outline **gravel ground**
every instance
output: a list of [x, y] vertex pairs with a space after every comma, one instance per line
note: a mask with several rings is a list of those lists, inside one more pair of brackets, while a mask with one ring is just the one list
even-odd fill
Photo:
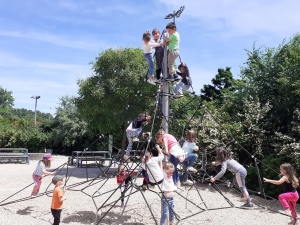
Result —
[[[120, 206], [120, 202], [113, 206], [113, 201], [120, 197], [120, 191], [112, 192], [117, 188], [116, 177], [109, 178], [103, 177], [94, 181], [87, 181], [86, 173], [90, 179], [97, 177], [100, 172], [99, 168], [87, 168], [62, 167], [58, 174], [65, 175], [68, 173], [70, 177], [67, 182], [69, 189], [66, 193], [67, 199], [64, 203], [61, 220], [62, 225], [94, 224], [96, 215], [100, 218], [111, 208], [99, 223], [112, 225], [125, 224], [131, 225], [156, 224], [148, 207], [150, 207], [158, 224], [160, 218], [161, 208], [159, 195], [155, 192], [149, 191], [143, 192], [144, 196], [134, 188], [128, 202], [123, 215]], [[226, 225], [238, 225], [287, 224], [290, 220], [288, 217], [261, 207], [258, 205], [265, 205], [265, 200], [252, 195], [256, 207], [252, 210], [248, 210], [237, 208], [244, 203], [239, 201], [240, 196], [237, 192], [230, 190], [225, 186], [219, 185], [219, 187], [222, 191], [223, 196], [210, 185], [197, 183], [196, 187], [190, 188], [185, 186], [181, 186], [177, 194], [175, 194], [175, 211], [182, 220], [178, 223], [183, 225], [206, 224], [215, 225], [219, 224]], [[36, 166], [38, 161], [31, 160], [30, 165], [22, 164], [0, 164], [1, 177], [0, 196], [0, 224], [7, 225], [25, 224], [40, 225], [53, 224], [53, 218], [50, 210], [52, 191], [54, 186], [51, 182], [52, 176], [44, 177], [39, 197], [34, 198], [30, 198], [32, 187], [32, 173]], [[63, 156], [54, 156], [55, 161], [52, 161], [52, 169], [56, 168], [67, 162], [67, 157]], [[276, 211], [281, 208], [279, 202], [274, 200], [268, 200], [266, 204]], [[142, 178], [138, 177], [136, 183], [142, 184]], [[96, 206], [98, 209], [102, 204], [106, 205], [96, 213]], [[226, 198], [236, 206], [231, 207]], [[111, 168], [110, 173], [115, 172], [116, 168]], [[154, 191], [159, 191], [158, 186]], [[144, 197], [147, 199], [148, 205], [144, 199]]]

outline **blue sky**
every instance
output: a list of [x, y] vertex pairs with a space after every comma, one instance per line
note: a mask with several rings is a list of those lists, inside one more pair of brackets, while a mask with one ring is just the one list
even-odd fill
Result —
[[176, 22], [181, 38], [180, 55], [189, 67], [193, 80], [194, 89], [198, 94], [204, 84], [209, 84], [219, 68], [231, 67], [235, 78], [238, 78], [240, 68], [247, 59], [247, 55], [244, 49], [251, 49], [255, 41], [257, 46], [277, 47], [286, 38], [288, 39], [300, 31], [300, 0], [253, 0], [249, 1], [235, 0], [192, 0], [186, 1], [172, 0], [122, 0], [86, 0], [82, 1], [74, 0], [10, 0], [0, 2], [0, 86], [12, 92], [15, 99], [15, 108], [23, 108], [34, 110], [35, 100], [30, 97], [36, 95], [42, 96], [38, 101], [37, 110], [54, 114], [60, 97], [67, 95], [76, 97], [78, 89], [76, 81], [87, 77], [92, 74], [90, 62], [101, 52], [108, 48], [129, 47], [141, 47], [141, 39], [143, 32], [156, 28], [163, 30], [165, 26], [171, 20], [165, 20], [164, 16], [185, 5], [185, 10]]

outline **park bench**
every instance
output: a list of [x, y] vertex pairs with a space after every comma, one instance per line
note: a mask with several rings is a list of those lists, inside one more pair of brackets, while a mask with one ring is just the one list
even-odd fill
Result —
[[0, 148], [0, 162], [6, 162], [17, 161], [17, 163], [20, 159], [23, 163], [24, 160], [27, 164], [29, 164], [30, 158], [28, 154], [28, 149], [22, 148]]
[[[88, 151], [74, 151], [72, 152], [71, 163], [73, 165], [75, 159], [76, 165], [76, 167], [82, 167], [84, 161], [85, 162], [86, 167], [88, 165], [87, 162], [94, 162], [105, 167], [110, 167], [112, 163], [111, 151], [92, 151], [86, 150]], [[109, 162], [107, 166], [105, 163], [107, 161]]]

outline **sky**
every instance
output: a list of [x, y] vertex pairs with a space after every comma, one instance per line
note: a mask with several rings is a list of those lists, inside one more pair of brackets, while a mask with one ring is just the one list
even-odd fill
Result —
[[165, 16], [184, 5], [185, 9], [180, 17], [176, 19], [177, 29], [181, 37], [180, 50], [180, 57], [189, 67], [193, 82], [193, 87], [198, 95], [204, 84], [211, 84], [211, 80], [217, 73], [218, 68], [231, 67], [234, 78], [239, 78], [240, 69], [248, 59], [245, 49], [251, 50], [254, 46], [276, 47], [282, 43], [284, 39], [288, 40], [300, 31], [300, 0], [253, 0], [249, 1], [235, 0], [190, 0], [186, 1], [172, 0], [108, 0], [86, 0], [82, 1], [74, 0], [2, 0], [0, 4], [0, 86], [8, 91], [12, 91], [14, 99], [14, 108], [25, 108], [33, 111], [35, 107], [35, 100], [31, 96], [41, 96], [37, 101], [37, 111], [54, 114], [62, 96], [77, 96], [78, 91], [77, 80], [85, 79], [93, 74], [91, 63], [103, 51], [108, 48], [131, 47], [141, 47], [141, 40], [143, 32], [157, 28], [162, 31], [170, 20], [163, 19]]

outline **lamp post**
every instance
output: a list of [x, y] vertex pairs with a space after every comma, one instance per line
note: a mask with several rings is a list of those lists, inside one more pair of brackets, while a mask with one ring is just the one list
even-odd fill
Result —
[[31, 98], [35, 99], [35, 112], [34, 123], [36, 126], [36, 120], [37, 110], [36, 112], [37, 104], [37, 99], [41, 98], [39, 97], [41, 96], [32, 96]]

